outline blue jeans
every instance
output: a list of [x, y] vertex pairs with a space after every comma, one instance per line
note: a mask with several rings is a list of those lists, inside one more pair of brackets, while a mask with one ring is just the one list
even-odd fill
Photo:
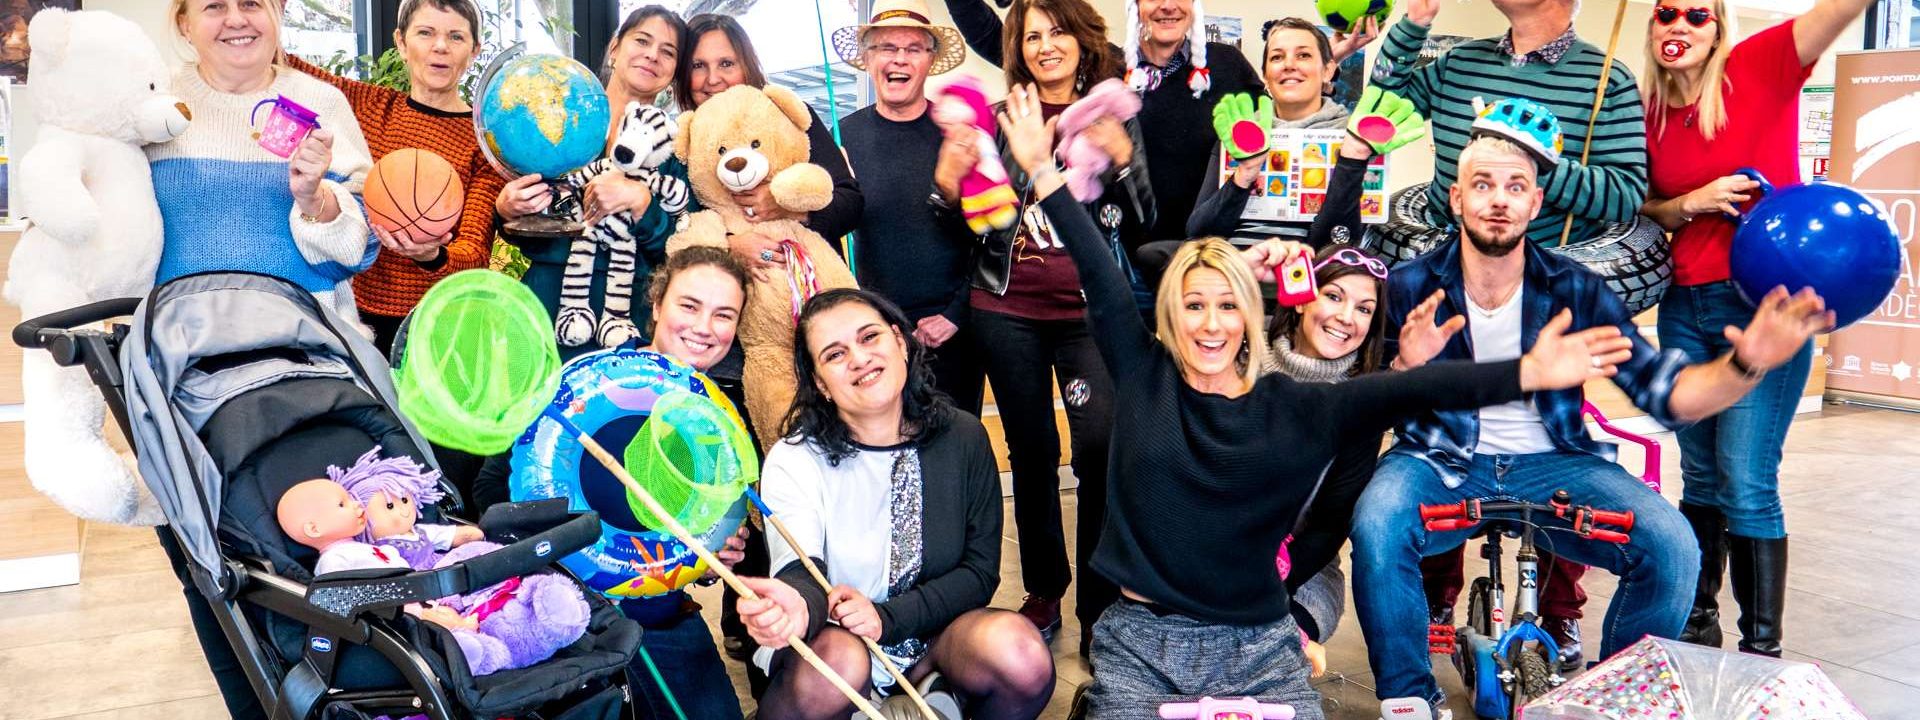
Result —
[[703, 617], [698, 613], [689, 613], [671, 624], [648, 625], [643, 629], [641, 647], [647, 657], [637, 652], [629, 667], [629, 677], [639, 718], [676, 718], [660, 684], [647, 667], [646, 658], [650, 657], [674, 699], [688, 718], [720, 720], [741, 720], [742, 714], [735, 690]]
[[[1809, 374], [1814, 349], [1810, 340], [1789, 362], [1769, 372], [1753, 390], [1728, 409], [1678, 432], [1683, 480], [1683, 503], [1719, 508], [1725, 516], [1729, 534], [1759, 539], [1783, 538], [1786, 534], [1783, 509], [1778, 490], [1778, 475], [1784, 441]], [[1682, 350], [1694, 364], [1726, 355], [1732, 348], [1722, 331], [1727, 326], [1745, 327], [1754, 312], [1729, 281], [1696, 286], [1670, 288], [1660, 306], [1658, 330], [1661, 347]]]
[[1635, 523], [1627, 545], [1575, 538], [1570, 532], [1552, 531], [1535, 536], [1540, 548], [1578, 563], [1606, 569], [1621, 578], [1605, 619], [1600, 652], [1608, 657], [1646, 635], [1675, 638], [1685, 623], [1699, 566], [1697, 545], [1687, 522], [1675, 508], [1619, 466], [1594, 455], [1560, 451], [1527, 455], [1475, 455], [1467, 478], [1459, 488], [1449, 489], [1431, 463], [1398, 448], [1384, 456], [1355, 510], [1352, 540], [1355, 608], [1381, 698], [1418, 697], [1436, 701], [1440, 693], [1431, 673], [1427, 636], [1428, 616], [1419, 568], [1420, 558], [1451, 550], [1468, 540], [1472, 531], [1426, 532], [1418, 515], [1419, 505], [1453, 503], [1478, 497], [1545, 503], [1556, 490], [1565, 489], [1576, 504], [1634, 513]]

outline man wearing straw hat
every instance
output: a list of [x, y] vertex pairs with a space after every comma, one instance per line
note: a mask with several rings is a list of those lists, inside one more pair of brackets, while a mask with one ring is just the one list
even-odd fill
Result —
[[838, 29], [832, 39], [840, 58], [870, 75], [876, 102], [852, 114], [841, 125], [846, 156], [869, 201], [854, 239], [859, 282], [899, 305], [916, 324], [915, 336], [929, 348], [936, 385], [964, 411], [980, 414], [985, 371], [967, 327], [970, 250], [975, 238], [960, 215], [960, 179], [972, 169], [978, 156], [966, 138], [947, 138], [935, 122], [926, 90], [927, 78], [953, 70], [965, 60], [965, 44], [957, 29], [932, 23], [924, 0], [876, 0], [869, 23]]

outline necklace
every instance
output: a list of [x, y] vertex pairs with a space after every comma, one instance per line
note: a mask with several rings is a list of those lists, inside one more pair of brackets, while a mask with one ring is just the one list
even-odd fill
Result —
[[1497, 301], [1489, 308], [1483, 307], [1479, 300], [1473, 297], [1469, 291], [1469, 305], [1476, 314], [1484, 318], [1492, 318], [1509, 305], [1517, 295], [1521, 285], [1517, 283], [1512, 289], [1508, 290], [1504, 297]]

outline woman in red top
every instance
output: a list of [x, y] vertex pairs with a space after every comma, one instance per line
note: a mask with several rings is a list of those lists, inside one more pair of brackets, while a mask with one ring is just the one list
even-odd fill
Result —
[[[1864, 11], [1870, 0], [1820, 0], [1805, 14], [1739, 41], [1723, 0], [1658, 0], [1648, 26], [1648, 70], [1640, 80], [1646, 108], [1652, 190], [1642, 211], [1672, 232], [1675, 281], [1659, 308], [1660, 345], [1685, 351], [1697, 363], [1732, 352], [1723, 329], [1741, 325], [1750, 310], [1729, 281], [1729, 253], [1737, 224], [1723, 216], [1752, 198], [1756, 184], [1735, 171], [1751, 167], [1781, 186], [1798, 183], [1798, 95], [1813, 65], [1840, 33]], [[1740, 606], [1740, 650], [1779, 657], [1786, 571], [1786, 534], [1777, 476], [1785, 436], [1810, 369], [1812, 343], [1779, 368], [1746, 366], [1746, 371], [1767, 376], [1747, 397], [1723, 413], [1679, 432], [1684, 486], [1681, 508], [1698, 537], [1703, 559], [1693, 606], [1682, 639], [1717, 647], [1722, 642], [1716, 598], [1729, 557], [1734, 595]]]
[[408, 69], [409, 90], [405, 92], [336, 76], [311, 63], [289, 55], [289, 66], [337, 87], [348, 99], [375, 160], [401, 148], [421, 148], [435, 153], [451, 163], [467, 194], [461, 216], [454, 229], [442, 237], [413, 240], [375, 229], [383, 248], [372, 267], [354, 278], [355, 297], [363, 321], [375, 330], [377, 347], [387, 353], [401, 321], [433, 283], [453, 272], [487, 266], [491, 250], [493, 201], [505, 182], [478, 151], [470, 106], [461, 98], [459, 84], [478, 51], [478, 11], [469, 0], [408, 0], [401, 5], [393, 40]]

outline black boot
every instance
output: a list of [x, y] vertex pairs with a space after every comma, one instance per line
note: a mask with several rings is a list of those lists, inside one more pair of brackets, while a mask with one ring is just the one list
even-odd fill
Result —
[[1684, 642], [1718, 648], [1723, 642], [1717, 598], [1725, 574], [1727, 547], [1724, 516], [1717, 507], [1683, 503], [1678, 507], [1688, 521], [1698, 542], [1701, 562], [1693, 603], [1685, 627], [1678, 639]]
[[1737, 626], [1743, 636], [1737, 646], [1743, 652], [1780, 658], [1788, 550], [1786, 538], [1759, 539], [1728, 535], [1731, 584], [1734, 596], [1741, 610]]

